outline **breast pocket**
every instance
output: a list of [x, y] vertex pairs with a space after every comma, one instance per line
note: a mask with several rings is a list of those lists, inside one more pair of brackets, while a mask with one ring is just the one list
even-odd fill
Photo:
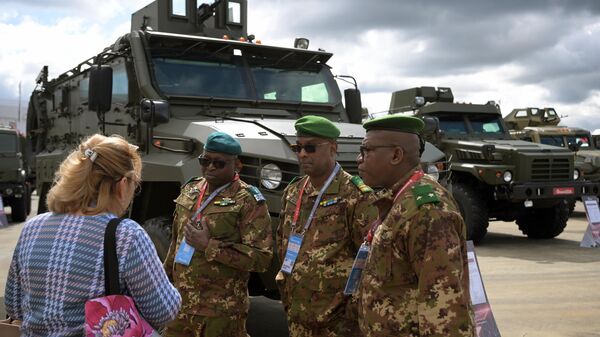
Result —
[[346, 212], [347, 205], [344, 201], [337, 204], [324, 207], [318, 207], [312, 225], [316, 227], [315, 246], [321, 246], [336, 243], [342, 244], [349, 236]]
[[203, 224], [207, 224], [210, 231], [211, 237], [222, 241], [233, 242], [240, 242], [241, 238], [238, 221], [239, 207], [211, 207], [204, 212], [201, 220]]

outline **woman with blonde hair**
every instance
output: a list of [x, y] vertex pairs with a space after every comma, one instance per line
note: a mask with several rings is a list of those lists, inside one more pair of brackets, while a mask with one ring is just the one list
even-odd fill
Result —
[[[84, 334], [84, 305], [87, 300], [103, 296], [105, 291], [105, 277], [103, 265], [104, 237], [107, 224], [112, 219], [123, 215], [129, 207], [141, 179], [141, 159], [135, 147], [119, 136], [108, 137], [96, 134], [83, 141], [61, 164], [55, 176], [54, 184], [47, 196], [48, 212], [29, 219], [25, 224], [15, 249], [6, 285], [5, 302], [8, 316], [22, 321], [21, 331], [24, 336], [80, 336]], [[124, 219], [116, 230], [116, 249], [119, 265], [119, 284], [122, 292], [132, 297], [143, 317], [155, 328], [162, 326], [177, 316], [181, 303], [181, 297], [175, 288], [170, 284], [151, 241], [143, 229], [134, 220]]]

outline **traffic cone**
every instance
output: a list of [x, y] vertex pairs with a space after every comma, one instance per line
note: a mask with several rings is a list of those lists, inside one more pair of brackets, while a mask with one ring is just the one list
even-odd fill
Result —
[[0, 227], [7, 226], [8, 226], [8, 220], [4, 210], [4, 206], [2, 196], [0, 196]]

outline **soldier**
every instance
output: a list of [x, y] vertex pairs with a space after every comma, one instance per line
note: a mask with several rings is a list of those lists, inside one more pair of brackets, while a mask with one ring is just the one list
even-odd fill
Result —
[[369, 250], [363, 277], [359, 287], [359, 322], [362, 332], [368, 336], [474, 336], [473, 312], [470, 302], [465, 225], [455, 202], [447, 190], [423, 173], [419, 167], [421, 143], [418, 134], [423, 129], [423, 121], [417, 118], [401, 115], [391, 115], [365, 122], [364, 127], [367, 131], [358, 159], [360, 175], [369, 186], [384, 188], [376, 193], [376, 203], [380, 217], [371, 227], [365, 244]]
[[336, 161], [337, 144], [336, 139], [340, 133], [333, 123], [324, 118], [316, 116], [304, 116], [295, 123], [298, 139], [292, 150], [297, 153], [299, 164], [306, 175], [291, 182], [284, 192], [282, 199], [282, 210], [276, 237], [279, 257], [283, 264], [282, 269], [276, 277], [289, 324], [290, 336], [359, 336], [356, 302], [349, 296], [345, 296], [343, 291], [354, 257], [371, 221], [376, 218], [376, 207], [370, 206], [372, 190], [359, 179], [345, 172]]
[[263, 272], [269, 267], [272, 256], [272, 239], [270, 217], [264, 198], [256, 187], [247, 184], [239, 179], [236, 168], [239, 164], [237, 157], [241, 152], [241, 145], [227, 133], [215, 132], [208, 136], [203, 153], [199, 158], [203, 176], [194, 178], [184, 184], [176, 203], [172, 240], [165, 263], [167, 273], [182, 295], [182, 308], [176, 320], [167, 326], [166, 336], [196, 336], [200, 337], [223, 336], [247, 336], [245, 325], [249, 304], [247, 285], [250, 271]]

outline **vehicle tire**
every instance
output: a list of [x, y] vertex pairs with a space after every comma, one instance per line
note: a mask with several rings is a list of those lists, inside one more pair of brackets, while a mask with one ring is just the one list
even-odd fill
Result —
[[39, 191], [38, 206], [37, 214], [41, 214], [46, 212], [48, 211], [47, 206], [46, 199], [47, 201], [47, 195], [50, 189], [50, 183], [43, 183]]
[[476, 244], [480, 243], [486, 234], [489, 223], [488, 212], [487, 206], [481, 196], [477, 194], [473, 188], [465, 184], [453, 183], [452, 186], [452, 193], [459, 207], [462, 216], [465, 222], [467, 229], [467, 240], [471, 240]]
[[22, 222], [26, 220], [27, 216], [27, 207], [26, 203], [28, 199], [26, 195], [24, 195], [20, 198], [13, 198], [11, 205], [11, 210], [12, 214], [11, 218], [13, 222]]
[[574, 199], [570, 199], [566, 202], [568, 202], [568, 216], [570, 217], [573, 213], [575, 209], [576, 204], [576, 200]]
[[149, 236], [155, 247], [158, 255], [161, 261], [164, 261], [168, 252], [171, 240], [171, 233], [172, 219], [165, 216], [153, 218], [145, 221], [143, 227]]
[[553, 238], [562, 233], [567, 224], [569, 213], [569, 202], [563, 199], [560, 203], [553, 207], [541, 209], [534, 209], [526, 210], [526, 213], [518, 217], [516, 221], [521, 231], [530, 238], [537, 239], [548, 239]]

